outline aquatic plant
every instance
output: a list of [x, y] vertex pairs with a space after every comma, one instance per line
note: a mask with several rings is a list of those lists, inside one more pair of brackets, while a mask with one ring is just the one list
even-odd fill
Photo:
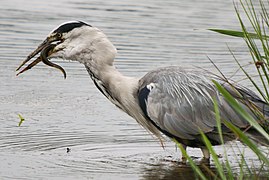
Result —
[[[239, 68], [260, 94], [264, 101], [269, 102], [269, 74], [268, 76], [269, 68], [269, 36], [267, 35], [269, 27], [269, 14], [267, 11], [265, 4], [269, 6], [269, 1], [265, 1], [260, 0], [259, 3], [260, 11], [257, 11], [254, 6], [252, 0], [240, 0], [239, 4], [234, 4], [236, 14], [238, 18], [242, 31], [229, 30], [223, 29], [209, 29], [209, 30], [226, 35], [243, 38], [246, 44], [253, 61], [250, 65], [255, 65], [258, 75], [258, 79], [253, 78], [243, 65], [237, 60], [235, 55], [230, 51], [233, 56], [235, 61]], [[232, 170], [231, 165], [228, 159], [226, 150], [224, 146], [224, 162], [221, 162], [206, 135], [201, 132], [201, 134], [206, 146], [210, 152], [217, 172], [212, 172], [210, 173], [214, 179], [237, 179], [254, 178], [256, 179], [260, 177], [269, 176], [269, 172], [263, 176], [259, 173], [269, 169], [269, 164], [268, 153], [267, 155], [259, 149], [259, 145], [255, 144], [245, 133], [224, 119], [220, 118], [217, 102], [214, 101], [215, 112], [217, 125], [220, 138], [223, 144], [223, 140], [221, 128], [221, 123], [224, 123], [226, 127], [230, 128], [240, 140], [243, 143], [253, 151], [260, 161], [260, 167], [251, 168], [251, 164], [247, 161], [243, 152], [240, 155], [241, 159], [237, 160], [240, 168], [240, 172], [236, 172]], [[255, 128], [265, 139], [269, 140], [269, 120], [260, 113], [257, 109], [253, 108], [252, 110], [259, 118], [259, 123], [241, 107], [233, 97], [221, 86], [216, 82], [214, 82], [219, 91], [235, 110], [239, 114], [247, 120], [251, 126]], [[207, 179], [207, 176], [203, 173], [202, 169], [206, 169], [208, 171], [212, 171], [205, 165], [200, 166], [196, 165], [183, 148], [177, 142], [177, 144], [181, 150], [183, 156], [188, 160], [190, 165], [199, 178], [203, 179]], [[242, 8], [248, 22], [251, 26], [251, 33], [247, 28], [240, 13], [239, 6]], [[258, 80], [263, 87], [258, 86]]]

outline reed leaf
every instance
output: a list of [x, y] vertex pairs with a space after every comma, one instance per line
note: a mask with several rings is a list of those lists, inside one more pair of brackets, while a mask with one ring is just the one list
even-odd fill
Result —
[[[246, 36], [245, 32], [232, 30], [218, 29], [211, 28], [209, 29], [208, 30], [216, 32], [222, 34], [235, 37], [245, 38]], [[248, 37], [256, 39], [258, 39], [261, 37], [258, 34], [254, 33], [247, 33]], [[269, 36], [263, 36], [263, 38], [268, 38]]]
[[216, 153], [214, 150], [212, 145], [209, 140], [206, 136], [201, 130], [200, 133], [202, 136], [204, 142], [211, 155], [211, 158], [212, 156], [214, 162], [217, 169], [217, 171], [222, 180], [226, 180], [226, 177], [224, 171], [223, 166], [220, 162]]

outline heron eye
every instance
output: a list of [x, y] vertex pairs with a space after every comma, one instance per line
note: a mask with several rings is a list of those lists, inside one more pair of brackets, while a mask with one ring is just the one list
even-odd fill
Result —
[[59, 40], [62, 36], [62, 33], [57, 33], [56, 35]]

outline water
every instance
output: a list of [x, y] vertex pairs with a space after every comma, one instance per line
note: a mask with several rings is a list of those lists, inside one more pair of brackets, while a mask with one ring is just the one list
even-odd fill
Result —
[[[50, 31], [61, 23], [72, 20], [82, 20], [103, 30], [118, 49], [116, 65], [120, 71], [129, 76], [141, 76], [148, 71], [157, 67], [172, 65], [184, 65], [188, 64], [198, 66], [215, 71], [207, 56], [214, 60], [225, 74], [231, 75], [237, 68], [231, 55], [227, 48], [226, 42], [236, 55], [238, 59], [247, 63], [251, 61], [244, 44], [240, 39], [222, 36], [205, 30], [211, 28], [240, 29], [234, 12], [233, 1], [219, 1], [207, 0], [203, 1], [175, 0], [162, 1], [158, 0], [117, 1], [57, 0], [37, 1], [1, 0], [0, 5], [0, 82], [0, 175], [1, 179], [167, 179], [194, 178], [193, 171], [187, 166], [181, 166], [172, 162], [181, 158], [180, 153], [170, 141], [166, 141], [166, 148], [162, 149], [158, 141], [150, 135], [131, 118], [112, 105], [97, 89], [91, 81], [83, 65], [73, 62], [54, 60], [64, 67], [68, 77], [65, 81], [60, 72], [41, 64], [16, 78], [15, 70], [21, 62], [46, 36]], [[260, 164], [250, 151], [237, 143], [233, 143], [227, 146], [229, 157], [234, 169], [240, 169], [236, 165], [236, 158], [239, 158], [238, 149], [246, 151], [246, 160], [254, 165]], [[199, 149], [189, 148], [188, 152], [197, 162], [202, 155]], [[18, 114], [22, 115], [26, 120], [18, 127], [19, 119]], [[222, 147], [215, 147], [218, 154], [223, 152]], [[248, 87], [249, 82], [241, 82]], [[238, 74], [237, 79], [244, 77]], [[67, 148], [72, 149], [67, 154]]]

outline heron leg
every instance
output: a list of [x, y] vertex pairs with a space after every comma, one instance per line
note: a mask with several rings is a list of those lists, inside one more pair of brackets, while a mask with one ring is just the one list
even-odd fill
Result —
[[209, 164], [210, 160], [210, 153], [208, 149], [206, 148], [201, 148], [203, 155], [203, 157], [201, 161], [199, 162], [202, 164]]
[[[187, 158], [186, 157], [182, 155], [181, 162], [182, 164], [186, 164]], [[183, 144], [181, 144], [184, 150], [186, 151], [187, 146]]]

